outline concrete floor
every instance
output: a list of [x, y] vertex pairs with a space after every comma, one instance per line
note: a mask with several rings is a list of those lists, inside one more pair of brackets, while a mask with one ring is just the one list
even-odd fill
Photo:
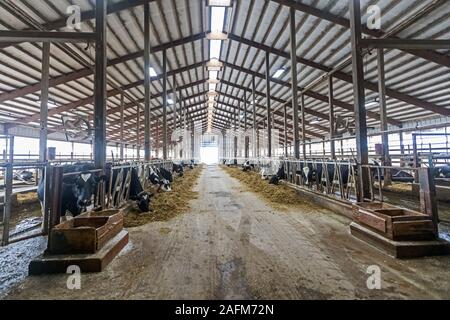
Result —
[[[66, 286], [67, 275], [28, 277], [5, 298], [10, 299], [195, 299], [363, 299], [367, 298], [396, 299], [418, 298], [423, 299], [450, 298], [450, 257], [428, 258], [406, 261], [395, 260], [351, 237], [348, 227], [350, 221], [321, 208], [307, 205], [288, 212], [276, 212], [253, 193], [245, 192], [241, 185], [216, 166], [206, 167], [198, 184], [199, 198], [192, 201], [192, 209], [187, 213], [168, 222], [150, 224], [130, 231], [131, 242], [103, 273], [82, 275], [81, 290], [68, 290]], [[375, 264], [381, 268], [382, 290], [368, 290], [366, 283], [368, 276], [367, 267]]]

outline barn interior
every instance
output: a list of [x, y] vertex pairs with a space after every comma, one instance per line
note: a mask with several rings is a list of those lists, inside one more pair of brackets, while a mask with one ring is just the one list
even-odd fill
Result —
[[[0, 151], [0, 299], [450, 299], [450, 2], [445, 0], [43, 0], [0, 0]], [[80, 271], [82, 288], [69, 288], [67, 276]]]

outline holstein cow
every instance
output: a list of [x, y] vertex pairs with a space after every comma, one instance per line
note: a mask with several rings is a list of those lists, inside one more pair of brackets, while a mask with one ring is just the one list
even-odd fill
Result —
[[[97, 190], [98, 183], [106, 178], [105, 176], [99, 176], [88, 171], [95, 169], [93, 165], [84, 163], [86, 164], [80, 164], [63, 166], [63, 173], [72, 173], [81, 172], [76, 175], [70, 175], [63, 178], [61, 194], [62, 194], [60, 212], [61, 216], [65, 216], [67, 211], [73, 215], [74, 217], [79, 215], [86, 210], [87, 207], [91, 206], [92, 202], [92, 197]], [[39, 183], [37, 193], [42, 206], [44, 197], [44, 181], [42, 178]]]
[[23, 170], [22, 171], [16, 172], [14, 172], [13, 177], [14, 180], [22, 181], [27, 182], [29, 182], [33, 180], [33, 173], [29, 171]]
[[276, 185], [278, 185], [280, 180], [285, 180], [287, 177], [286, 172], [285, 174], [284, 163], [279, 169], [276, 175], [275, 175], [270, 179], [269, 184]]
[[434, 173], [436, 178], [450, 178], [450, 165], [444, 165], [446, 166], [441, 166], [437, 167], [434, 169]]
[[179, 177], [183, 177], [184, 173], [184, 171], [183, 164], [178, 165], [174, 163], [173, 166], [173, 167], [172, 171], [178, 174]]
[[[138, 172], [136, 168], [131, 168], [131, 172], [129, 190], [129, 199], [135, 201], [139, 208], [141, 212], [146, 212], [150, 211], [150, 201], [153, 196], [153, 194], [144, 191], [142, 184], [139, 178]], [[120, 171], [118, 170], [113, 171], [112, 183], [113, 187], [115, 185]], [[126, 177], [130, 171], [130, 168], [123, 168], [123, 177]], [[111, 170], [107, 169], [113, 164], [108, 163], [106, 166], [106, 172], [110, 175]], [[106, 185], [109, 186], [109, 178], [111, 177], [107, 176], [106, 181], [107, 181]], [[123, 185], [119, 187], [123, 188]]]
[[248, 159], [247, 162], [246, 160], [242, 166], [244, 168], [242, 169], [244, 173], [245, 172], [252, 171], [255, 167], [255, 165], [254, 164], [250, 164], [250, 162]]
[[166, 179], [161, 175], [160, 170], [154, 168], [150, 166], [149, 175], [149, 179], [152, 184], [158, 186], [158, 191], [162, 190], [167, 192], [172, 190], [171, 189], [171, 182], [167, 179]]

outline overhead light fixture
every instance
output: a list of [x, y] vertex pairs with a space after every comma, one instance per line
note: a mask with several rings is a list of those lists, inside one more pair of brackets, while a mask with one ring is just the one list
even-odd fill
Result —
[[210, 97], [217, 97], [218, 95], [219, 94], [215, 91], [213, 90], [209, 90], [211, 91], [208, 91], [207, 95], [208, 99]]
[[173, 105], [174, 103], [175, 102], [171, 99], [167, 99], [167, 104], [169, 105]]
[[219, 84], [220, 82], [220, 80], [211, 78], [206, 81], [210, 84]]
[[277, 70], [273, 77], [277, 79], [281, 77], [285, 72], [286, 70], [282, 68], [278, 70]]
[[208, 71], [221, 71], [223, 67], [223, 63], [221, 62], [216, 58], [212, 58], [209, 62], [207, 62], [206, 66]]
[[316, 124], [320, 123], [320, 120], [321, 119], [317, 118], [313, 120], [309, 123], [312, 124]]
[[209, 40], [219, 40], [221, 41], [228, 40], [228, 34], [224, 32], [218, 31], [213, 31], [206, 34], [206, 38]]
[[374, 107], [379, 105], [379, 103], [377, 99], [372, 99], [374, 100], [368, 101], [365, 103], [365, 107], [368, 108]]
[[157, 74], [154, 68], [152, 67], [150, 67], [150, 76], [153, 77], [157, 77]]
[[219, 7], [231, 7], [232, 5], [232, 0], [207, 0], [207, 6], [209, 6], [214, 7], [212, 6]]

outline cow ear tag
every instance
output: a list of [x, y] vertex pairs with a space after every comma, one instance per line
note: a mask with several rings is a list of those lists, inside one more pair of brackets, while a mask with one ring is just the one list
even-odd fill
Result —
[[90, 179], [91, 175], [92, 174], [88, 173], [86, 174], [81, 174], [81, 178], [82, 178], [84, 182], [86, 182]]

